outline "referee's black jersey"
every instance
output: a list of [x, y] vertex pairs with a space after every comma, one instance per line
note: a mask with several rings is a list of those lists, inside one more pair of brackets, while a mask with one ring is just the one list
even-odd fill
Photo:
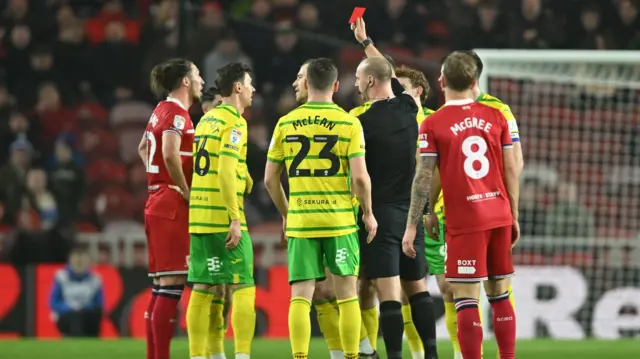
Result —
[[416, 167], [416, 156], [418, 133], [419, 129], [416, 119], [418, 108], [414, 99], [404, 92], [404, 88], [397, 79], [393, 77], [392, 82], [393, 91], [396, 97], [390, 99], [374, 101], [368, 110], [359, 116], [363, 129], [365, 139], [366, 153], [365, 158], [372, 185], [372, 200], [373, 204], [410, 201], [412, 182]]

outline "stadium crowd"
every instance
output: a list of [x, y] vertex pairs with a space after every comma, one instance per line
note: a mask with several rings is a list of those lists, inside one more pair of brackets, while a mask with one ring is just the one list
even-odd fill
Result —
[[[15, 261], [63, 260], [77, 232], [96, 232], [118, 221], [142, 220], [147, 188], [145, 169], [137, 154], [137, 145], [157, 99], [150, 95], [148, 77], [153, 64], [177, 55], [191, 59], [199, 66], [206, 84], [212, 84], [217, 69], [228, 62], [241, 61], [254, 67], [257, 92], [253, 106], [245, 115], [251, 125], [247, 163], [256, 186], [245, 209], [250, 226], [279, 218], [262, 186], [269, 136], [279, 117], [297, 105], [291, 87], [301, 62], [317, 56], [332, 57], [340, 64], [342, 87], [335, 100], [349, 110], [360, 101], [353, 87], [353, 68], [361, 60], [362, 50], [353, 46], [346, 19], [354, 4], [337, 0], [308, 1], [286, 0], [191, 1], [183, 18], [188, 21], [186, 34], [179, 34], [180, 13], [177, 0], [52, 0], [48, 1], [0, 0], [0, 166], [0, 231], [6, 234], [0, 246], [0, 258]], [[606, 1], [481, 0], [369, 0], [367, 10], [369, 34], [401, 63], [410, 61], [426, 70], [436, 95], [429, 98], [427, 106], [436, 109], [440, 102], [435, 81], [442, 55], [453, 49], [490, 48], [553, 49], [640, 49], [639, 2], [628, 0]], [[521, 203], [524, 235], [596, 235], [610, 218], [597, 213], [621, 207], [618, 203], [581, 200], [590, 190], [577, 181], [533, 179], [525, 181]], [[522, 124], [526, 158], [546, 159], [535, 147], [527, 154], [529, 123]], [[631, 158], [638, 158], [638, 136], [629, 135], [629, 142], [622, 144]], [[623, 231], [637, 231], [638, 223], [607, 224]], [[192, 106], [192, 120], [197, 121], [202, 114], [198, 106]], [[542, 202], [551, 208], [543, 211]], [[634, 201], [624, 195], [621, 200]]]

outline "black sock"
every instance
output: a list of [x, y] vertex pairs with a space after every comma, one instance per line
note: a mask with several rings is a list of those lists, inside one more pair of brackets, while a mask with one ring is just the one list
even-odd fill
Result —
[[436, 327], [433, 301], [428, 291], [423, 292], [412, 295], [409, 299], [413, 322], [425, 348], [425, 359], [433, 359], [438, 358], [436, 340]]
[[398, 301], [385, 301], [380, 303], [380, 322], [388, 359], [402, 359], [402, 349], [404, 329], [404, 324], [402, 316], [402, 304]]

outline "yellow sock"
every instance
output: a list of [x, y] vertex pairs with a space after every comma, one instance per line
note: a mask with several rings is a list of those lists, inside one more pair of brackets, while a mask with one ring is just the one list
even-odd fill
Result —
[[209, 321], [210, 303], [212, 294], [206, 291], [193, 290], [189, 301], [186, 316], [189, 345], [189, 351], [190, 357], [194, 357], [198, 356], [203, 357], [207, 354], [207, 335], [209, 331]]
[[210, 356], [224, 353], [224, 338], [226, 330], [225, 329], [225, 321], [223, 315], [224, 303], [224, 299], [213, 296], [210, 306], [209, 327], [209, 333], [207, 341], [207, 345]]
[[317, 318], [320, 329], [327, 343], [329, 350], [342, 350], [339, 327], [339, 313], [337, 309], [333, 304], [333, 300], [328, 302], [320, 303], [314, 305], [317, 313]]
[[411, 308], [409, 304], [402, 306], [402, 312], [404, 324], [404, 330], [411, 352], [424, 352], [423, 344], [415, 326], [412, 320]]
[[379, 317], [378, 308], [374, 306], [373, 308], [361, 310], [362, 319], [367, 331], [371, 345], [375, 349], [373, 350], [377, 350], [377, 340], [379, 328]]
[[446, 327], [450, 337], [453, 347], [454, 352], [461, 352], [460, 346], [457, 335], [457, 314], [455, 306], [455, 302], [444, 302], [445, 312], [445, 319]]
[[345, 359], [357, 359], [359, 355], [359, 345], [360, 341], [359, 337], [360, 333], [361, 320], [358, 320], [360, 316], [360, 309], [358, 297], [354, 297], [342, 300], [338, 300], [338, 304], [340, 309], [339, 324], [342, 347]]
[[368, 337], [368, 334], [366, 326], [365, 326], [363, 317], [361, 314], [361, 322], [360, 337], [360, 341], [361, 341]]
[[311, 333], [311, 324], [309, 315], [311, 303], [306, 298], [300, 297], [294, 297], [291, 299], [288, 318], [289, 331], [290, 340], [294, 359], [307, 359], [309, 349]]
[[256, 321], [255, 305], [256, 291], [255, 285], [248, 287], [243, 287], [235, 289], [233, 293], [232, 319], [231, 320], [234, 333], [235, 353], [250, 354], [252, 341], [254, 336]]

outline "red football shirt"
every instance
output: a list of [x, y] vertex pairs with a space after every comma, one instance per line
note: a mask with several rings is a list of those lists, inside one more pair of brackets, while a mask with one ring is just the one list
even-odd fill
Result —
[[513, 220], [510, 204], [504, 181], [503, 150], [513, 147], [507, 122], [500, 111], [469, 99], [450, 101], [421, 124], [419, 142], [421, 156], [438, 156], [443, 195], [446, 213], [447, 229], [452, 235], [479, 231], [511, 225]]
[[166, 167], [162, 154], [162, 137], [165, 132], [171, 132], [181, 136], [180, 154], [183, 172], [187, 183], [190, 187], [193, 171], [193, 152], [194, 128], [187, 109], [179, 100], [168, 97], [166, 101], [161, 101], [156, 107], [146, 128], [147, 150], [147, 173], [149, 189], [154, 190], [160, 185], [175, 185]]

